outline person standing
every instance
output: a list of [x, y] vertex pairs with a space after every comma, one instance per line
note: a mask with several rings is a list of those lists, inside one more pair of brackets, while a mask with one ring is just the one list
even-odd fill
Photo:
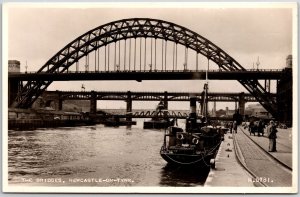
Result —
[[254, 124], [254, 120], [252, 119], [251, 118], [248, 129], [251, 136], [251, 134], [252, 132], [255, 136], [255, 132], [253, 132]]
[[257, 130], [258, 132], [258, 136], [262, 136], [261, 135], [263, 136], [264, 130], [264, 126], [262, 121], [261, 118], [258, 122]]
[[234, 133], [232, 132], [233, 130], [233, 122], [231, 122], [229, 123], [230, 133]]
[[237, 122], [235, 120], [233, 123], [233, 132], [236, 133], [237, 133]]
[[276, 149], [276, 142], [277, 134], [276, 136], [277, 130], [275, 124], [273, 120], [271, 120], [270, 123], [267, 128], [267, 133], [269, 140], [269, 152], [274, 152], [278, 151]]

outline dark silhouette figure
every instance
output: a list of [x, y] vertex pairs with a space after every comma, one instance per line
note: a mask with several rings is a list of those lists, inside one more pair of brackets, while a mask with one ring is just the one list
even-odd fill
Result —
[[263, 137], [264, 133], [264, 124], [262, 120], [260, 119], [258, 122], [258, 129], [257, 127], [258, 132], [258, 136], [262, 135]]
[[276, 149], [276, 140], [277, 136], [276, 133], [278, 132], [275, 125], [274, 121], [271, 120], [270, 123], [267, 128], [267, 136], [269, 139], [269, 152], [274, 152], [278, 151]]
[[243, 116], [239, 113], [239, 110], [236, 110], [235, 114], [233, 116], [233, 121], [236, 121], [236, 124], [239, 125], [241, 124], [243, 120]]

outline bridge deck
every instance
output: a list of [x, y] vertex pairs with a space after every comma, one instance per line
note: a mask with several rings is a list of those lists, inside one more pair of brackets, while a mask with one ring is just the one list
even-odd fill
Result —
[[[189, 101], [191, 96], [195, 96], [200, 101], [203, 96], [202, 92], [166, 92], [168, 91], [162, 92], [148, 92], [114, 91], [47, 91], [42, 95], [46, 98], [53, 98], [65, 100], [91, 100], [93, 95], [96, 100], [125, 100], [130, 97], [131, 100], [148, 101], [158, 101], [162, 100], [173, 101]], [[246, 102], [257, 102], [256, 98], [249, 93], [219, 92], [209, 92], [207, 96], [208, 101], [217, 101], [230, 102], [234, 101], [237, 102], [240, 98], [242, 96]], [[270, 96], [276, 97], [276, 94], [270, 93]]]
[[[86, 80], [134, 80], [138, 81], [147, 80], [190, 80], [192, 79], [197, 80], [202, 79], [206, 79], [206, 70], [173, 70], [141, 71], [127, 71], [97, 71], [89, 72], [81, 71], [77, 72], [55, 73], [48, 73], [44, 72], [36, 73], [10, 73], [8, 78], [13, 80], [28, 81], [49, 80], [53, 81]], [[265, 79], [279, 80], [282, 74], [282, 69], [275, 69], [267, 70], [254, 70], [236, 71], [232, 71], [212, 70], [208, 71], [208, 78], [211, 80], [235, 80], [256, 79], [267, 80]]]

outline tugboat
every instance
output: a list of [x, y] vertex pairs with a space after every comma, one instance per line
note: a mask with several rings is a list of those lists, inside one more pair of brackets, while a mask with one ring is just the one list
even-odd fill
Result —
[[170, 126], [174, 126], [175, 122], [175, 119], [171, 120], [169, 118], [165, 117], [163, 117], [166, 110], [164, 105], [162, 101], [160, 101], [156, 108], [155, 115], [155, 117], [148, 121], [145, 121], [144, 124], [143, 128], [146, 129], [165, 129], [169, 127]]
[[[196, 97], [190, 97], [190, 106], [191, 110], [189, 115], [186, 120], [186, 124], [185, 129], [178, 127], [173, 126], [169, 127], [165, 130], [163, 145], [161, 148], [160, 153], [163, 159], [167, 161], [168, 163], [178, 165], [195, 165], [203, 167], [208, 167], [215, 168], [215, 157], [218, 149], [224, 137], [222, 130], [219, 128], [208, 125], [207, 115], [207, 111], [204, 117], [203, 115], [201, 118], [197, 118], [196, 107]], [[204, 86], [205, 95], [204, 100], [207, 95], [207, 83]], [[207, 110], [207, 101], [206, 104], [206, 112]]]

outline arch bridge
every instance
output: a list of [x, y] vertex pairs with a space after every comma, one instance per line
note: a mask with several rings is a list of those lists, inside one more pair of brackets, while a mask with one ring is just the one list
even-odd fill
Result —
[[[130, 18], [111, 22], [92, 29], [69, 43], [52, 57], [37, 71], [36, 75], [44, 74], [55, 77], [58, 74], [64, 74], [70, 72], [88, 72], [92, 71], [97, 72], [117, 72], [121, 71], [130, 73], [146, 71], [154, 71], [158, 73], [162, 73], [168, 70], [180, 70], [184, 73], [190, 70], [196, 70], [192, 77], [196, 78], [200, 74], [196, 71], [201, 67], [210, 70], [211, 66], [223, 72], [236, 72], [234, 71], [246, 72], [247, 70], [243, 67], [232, 57], [212, 42], [195, 32], [184, 27], [171, 22], [156, 19], [146, 18]], [[46, 89], [53, 81], [51, 78], [41, 78], [37, 80], [28, 80], [26, 84], [20, 88], [12, 107], [23, 108], [29, 108], [34, 102]], [[237, 78], [237, 81], [241, 83], [256, 99], [267, 110], [275, 117], [277, 109], [276, 99], [269, 94], [269, 83], [265, 83], [265, 88], [256, 78]], [[104, 80], [98, 76], [97, 80]], [[181, 80], [180, 75], [176, 79]]]

